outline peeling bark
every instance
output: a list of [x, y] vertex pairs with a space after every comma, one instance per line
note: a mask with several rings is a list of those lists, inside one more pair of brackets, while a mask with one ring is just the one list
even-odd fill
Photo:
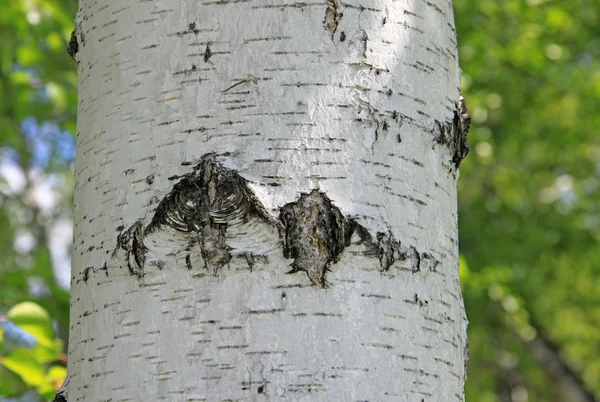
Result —
[[344, 13], [339, 12], [340, 5], [338, 0], [327, 0], [327, 5], [325, 17], [324, 24], [327, 30], [331, 32], [332, 38], [335, 33], [339, 25], [341, 19]]

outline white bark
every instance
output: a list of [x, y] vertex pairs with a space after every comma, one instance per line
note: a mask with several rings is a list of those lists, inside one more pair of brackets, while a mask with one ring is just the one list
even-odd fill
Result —
[[[455, 133], [459, 75], [451, 0], [373, 0], [366, 3], [333, 1], [300, 3], [266, 0], [177, 1], [81, 0], [77, 33], [80, 94], [76, 173], [75, 245], [73, 265], [68, 401], [251, 401], [463, 401], [466, 322], [458, 276], [455, 152], [441, 138]], [[164, 223], [138, 237], [138, 245], [131, 245], [137, 223], [141, 232], [156, 222], [157, 208], [199, 163], [207, 170], [244, 177], [264, 210], [242, 189], [250, 206], [227, 217], [226, 250], [204, 231], [174, 230]], [[314, 204], [309, 207], [331, 218], [329, 226], [312, 228], [310, 218], [295, 223], [313, 243], [302, 244], [302, 250], [315, 246], [325, 232], [353, 233], [349, 246], [328, 254], [322, 247], [309, 258], [284, 256], [284, 244], [303, 242], [286, 224], [282, 207], [288, 203], [298, 217], [316, 188]], [[320, 266], [330, 268], [323, 277], [313, 271]], [[294, 263], [300, 272], [286, 274]], [[259, 214], [247, 219], [249, 209]]]

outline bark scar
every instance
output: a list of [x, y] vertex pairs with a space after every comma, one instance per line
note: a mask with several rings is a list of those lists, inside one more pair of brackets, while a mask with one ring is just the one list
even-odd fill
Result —
[[462, 161], [467, 155], [469, 151], [467, 136], [470, 127], [471, 117], [468, 112], [464, 98], [460, 96], [459, 102], [455, 103], [455, 107], [452, 120], [442, 123], [436, 120], [437, 134], [436, 143], [446, 145], [450, 150], [452, 157], [452, 162], [457, 170]]
[[79, 24], [77, 23], [74, 30], [72, 32], [66, 50], [73, 60], [77, 61], [76, 56], [81, 46], [85, 46], [85, 38]]
[[302, 194], [298, 201], [284, 205], [280, 210], [279, 218], [284, 228], [284, 256], [294, 259], [290, 273], [305, 271], [312, 283], [322, 287], [327, 287], [325, 275], [331, 264], [337, 261], [341, 253], [349, 244], [355, 226], [354, 222], [344, 217], [342, 213], [322, 191], [313, 190], [308, 194]]
[[[149, 236], [161, 232], [176, 232], [187, 238], [195, 239], [200, 248], [202, 257], [210, 275], [218, 275], [219, 270], [231, 260], [231, 250], [226, 241], [226, 233], [230, 225], [253, 219], [267, 223], [272, 226], [278, 227], [274, 219], [269, 215], [248, 185], [247, 181], [234, 171], [217, 163], [215, 154], [207, 154], [201, 158], [200, 163], [196, 165], [191, 173], [178, 177], [180, 179], [158, 205], [149, 224], [145, 226], [141, 220], [122, 232], [117, 239], [117, 247], [127, 252], [127, 264], [131, 275], [143, 277], [148, 248], [144, 243]], [[190, 267], [189, 257], [186, 257], [186, 265]]]
[[333, 37], [338, 27], [340, 22], [344, 14], [339, 11], [340, 7], [340, 3], [339, 0], [327, 0], [326, 3], [327, 5], [324, 22], [325, 28], [330, 32]]
[[76, 55], [79, 49], [79, 46], [77, 37], [76, 33], [76, 29], [74, 29], [71, 34], [69, 42], [67, 46], [67, 51], [73, 60], [76, 60]]
[[[229, 263], [233, 255], [245, 258], [251, 271], [257, 262], [269, 262], [265, 254], [282, 246], [283, 256], [293, 260], [290, 273], [305, 272], [312, 284], [324, 288], [329, 286], [326, 276], [332, 265], [337, 262], [355, 233], [366, 250], [362, 254], [378, 259], [380, 271], [385, 272], [396, 262], [410, 260], [410, 270], [415, 273], [426, 267], [434, 273], [440, 263], [431, 254], [418, 252], [414, 246], [406, 247], [390, 232], [379, 232], [374, 236], [354, 219], [345, 215], [324, 192], [314, 189], [308, 193], [302, 193], [298, 199], [279, 208], [278, 219], [271, 215], [254, 194], [247, 181], [236, 172], [218, 163], [215, 154], [211, 153], [203, 156], [190, 173], [169, 178], [178, 181], [159, 203], [151, 216], [139, 220], [127, 228], [120, 226], [114, 256], [118, 250], [125, 250], [128, 270], [131, 276], [144, 277], [146, 264], [157, 265], [160, 270], [164, 267], [164, 257], [179, 256], [189, 270], [193, 269], [192, 248], [198, 247], [205, 267], [209, 274], [215, 276]], [[85, 282], [97, 270], [89, 269], [83, 273]]]

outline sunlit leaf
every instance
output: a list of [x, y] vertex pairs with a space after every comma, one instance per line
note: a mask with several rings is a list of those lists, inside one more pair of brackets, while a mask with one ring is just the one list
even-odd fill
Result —
[[41, 345], [51, 348], [54, 348], [54, 331], [52, 327], [52, 321], [47, 311], [37, 304], [32, 302], [22, 302], [11, 308], [7, 314], [8, 319], [26, 331], [32, 334], [39, 341]]

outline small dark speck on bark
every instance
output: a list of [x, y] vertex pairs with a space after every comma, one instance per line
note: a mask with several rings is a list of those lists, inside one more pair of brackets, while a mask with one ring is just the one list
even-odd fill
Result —
[[210, 59], [212, 55], [211, 46], [211, 42], [208, 42], [206, 46], [206, 47], [204, 55], [204, 62], [207, 63]]
[[93, 270], [93, 267], [88, 267], [84, 269], [83, 274], [83, 279], [86, 284], [89, 278], [90, 272], [91, 271]]

